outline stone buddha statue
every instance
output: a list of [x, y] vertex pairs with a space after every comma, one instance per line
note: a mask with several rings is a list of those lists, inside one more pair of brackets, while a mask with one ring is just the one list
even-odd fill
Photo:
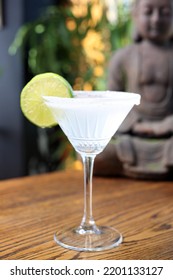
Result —
[[135, 178], [150, 179], [158, 179], [173, 178], [173, 35], [172, 31], [173, 21], [173, 0], [135, 0], [133, 10], [133, 17], [136, 33], [133, 44], [117, 51], [113, 55], [110, 61], [108, 80], [108, 90], [133, 92], [141, 94], [141, 104], [133, 108], [111, 141], [103, 152], [96, 157], [95, 168], [95, 175], [118, 176], [126, 176]]

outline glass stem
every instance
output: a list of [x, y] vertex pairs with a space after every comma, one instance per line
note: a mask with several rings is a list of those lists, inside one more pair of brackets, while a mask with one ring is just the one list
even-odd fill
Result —
[[88, 233], [94, 232], [98, 230], [96, 226], [95, 222], [93, 218], [92, 211], [92, 189], [93, 171], [95, 155], [90, 155], [82, 154], [83, 165], [84, 171], [84, 212], [81, 224], [79, 228], [80, 233], [85, 233], [90, 232]]

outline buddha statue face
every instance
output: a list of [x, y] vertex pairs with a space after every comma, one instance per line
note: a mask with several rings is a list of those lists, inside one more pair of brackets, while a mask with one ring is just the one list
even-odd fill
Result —
[[173, 0], [136, 0], [134, 6], [133, 17], [134, 15], [134, 20], [137, 30], [139, 34], [143, 39], [147, 39], [156, 43], [160, 43], [165, 41], [166, 40], [171, 36], [172, 32], [173, 7]]

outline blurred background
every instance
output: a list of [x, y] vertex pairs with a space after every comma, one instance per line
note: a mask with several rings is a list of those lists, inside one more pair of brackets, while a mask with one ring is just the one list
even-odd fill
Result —
[[104, 90], [107, 86], [107, 69], [109, 60], [113, 51], [130, 43], [132, 36], [131, 7], [132, 0], [32, 0], [28, 1], [22, 0], [0, 0], [0, 179], [4, 179], [64, 169], [65, 168], [81, 168], [80, 162], [76, 158], [74, 151], [66, 138], [63, 134], [58, 126], [46, 129], [37, 128], [26, 120], [23, 116], [20, 109], [20, 93], [23, 87], [34, 75], [45, 72], [54, 72], [63, 76], [67, 79], [74, 89], [93, 90]]

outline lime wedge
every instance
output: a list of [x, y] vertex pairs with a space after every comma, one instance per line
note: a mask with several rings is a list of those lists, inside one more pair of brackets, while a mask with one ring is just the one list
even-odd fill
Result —
[[49, 127], [53, 126], [57, 124], [51, 112], [44, 102], [42, 96], [53, 96], [70, 98], [73, 97], [73, 91], [69, 83], [61, 76], [57, 74], [53, 73], [45, 73], [37, 75], [33, 78], [26, 84], [21, 93], [20, 102], [21, 109], [26, 118], [31, 122], [36, 125], [42, 127]]

